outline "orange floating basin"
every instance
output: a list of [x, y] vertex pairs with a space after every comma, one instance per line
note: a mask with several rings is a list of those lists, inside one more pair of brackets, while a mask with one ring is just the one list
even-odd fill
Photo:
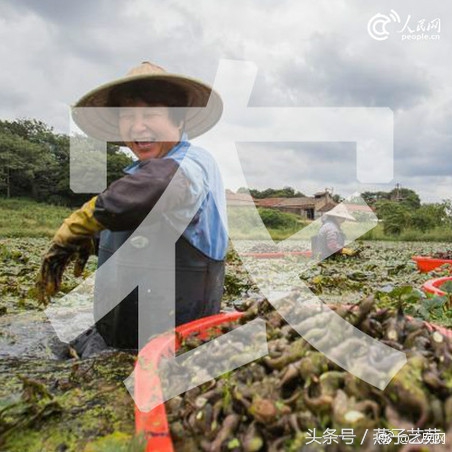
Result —
[[445, 283], [449, 281], [452, 281], [452, 277], [442, 277], [440, 278], [436, 278], [429, 280], [428, 281], [424, 283], [422, 287], [424, 291], [435, 295], [442, 296], [446, 295], [446, 293], [439, 288]]
[[449, 264], [452, 265], [452, 260], [441, 259], [424, 256], [412, 256], [412, 260], [415, 261], [420, 272], [429, 272], [445, 264]]
[[[150, 400], [162, 401], [161, 403], [148, 412], [143, 412], [135, 405], [135, 422], [136, 432], [144, 434], [147, 442], [146, 452], [174, 452], [169, 426], [166, 414], [160, 381], [157, 374], [151, 375], [149, 368], [157, 369], [160, 361], [164, 357], [174, 353], [180, 348], [182, 339], [193, 333], [199, 333], [200, 339], [208, 339], [211, 335], [211, 329], [230, 322], [238, 320], [243, 314], [242, 312], [230, 312], [207, 317], [176, 327], [176, 334], [166, 334], [159, 336], [152, 340], [140, 351], [135, 369], [135, 399], [140, 406]], [[144, 362], [145, 366], [140, 364]]]
[[291, 256], [295, 256], [312, 257], [312, 253], [309, 249], [304, 251], [294, 251], [278, 252], [274, 252], [270, 253], [266, 252], [260, 253], [256, 252], [244, 253], [240, 254], [241, 256], [250, 257], [260, 258], [265, 259], [278, 258], [282, 258]]

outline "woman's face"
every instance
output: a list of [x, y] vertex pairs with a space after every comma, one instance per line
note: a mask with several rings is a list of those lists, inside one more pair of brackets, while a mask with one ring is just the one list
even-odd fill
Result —
[[169, 114], [169, 108], [165, 106], [150, 106], [144, 101], [137, 100], [126, 104], [120, 107], [119, 112], [119, 129], [121, 137], [125, 144], [129, 147], [139, 160], [145, 160], [153, 158], [162, 158], [180, 141], [181, 133], [181, 124], [177, 125], [174, 124]]

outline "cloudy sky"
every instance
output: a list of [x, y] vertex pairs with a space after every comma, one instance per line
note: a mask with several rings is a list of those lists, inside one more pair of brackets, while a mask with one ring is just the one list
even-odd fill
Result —
[[[249, 107], [373, 107], [389, 107], [394, 115], [394, 177], [387, 184], [363, 183], [357, 180], [356, 144], [351, 142], [260, 142], [259, 133], [253, 143], [240, 143], [237, 147], [247, 182], [253, 188], [292, 186], [308, 194], [332, 186], [337, 194], [347, 195], [357, 190], [390, 190], [397, 183], [416, 190], [425, 202], [452, 198], [452, 57], [452, 3], [441, 0], [402, 0], [396, 1], [344, 0], [170, 0], [165, 1], [143, 0], [77, 0], [0, 0], [0, 119], [33, 118], [43, 120], [60, 132], [69, 133], [69, 106], [88, 90], [125, 74], [128, 69], [145, 60], [153, 61], [170, 71], [199, 78], [211, 84], [215, 82], [219, 62], [224, 59], [255, 63], [257, 75], [249, 97]], [[374, 31], [386, 40], [376, 40], [368, 33], [368, 22], [378, 13], [385, 17], [374, 19]], [[231, 189], [236, 189], [241, 180], [227, 179]], [[325, 130], [335, 126], [325, 123]], [[241, 78], [234, 81], [239, 87]]]

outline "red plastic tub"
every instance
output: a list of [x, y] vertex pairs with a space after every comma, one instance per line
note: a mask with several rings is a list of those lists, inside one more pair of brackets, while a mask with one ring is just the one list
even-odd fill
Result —
[[[152, 397], [156, 397], [163, 402], [148, 412], [142, 412], [135, 405], [135, 417], [136, 433], [144, 433], [147, 443], [146, 452], [174, 452], [170, 431], [163, 400], [160, 381], [158, 377], [150, 378], [147, 370], [141, 370], [140, 360], [144, 360], [147, 368], [151, 366], [157, 367], [161, 358], [177, 350], [180, 346], [180, 339], [188, 336], [193, 333], [197, 332], [202, 340], [210, 336], [211, 328], [237, 320], [244, 314], [240, 312], [231, 312], [208, 317], [194, 321], [176, 328], [177, 334], [160, 336], [150, 341], [141, 351], [135, 369], [135, 397], [138, 402], [145, 402]], [[426, 327], [431, 331], [437, 331], [448, 337], [452, 337], [452, 330], [424, 322]]]
[[452, 260], [439, 259], [425, 256], [413, 256], [411, 260], [415, 261], [420, 272], [429, 272], [442, 265], [447, 264], [452, 265]]
[[265, 259], [278, 258], [282, 258], [291, 256], [295, 256], [312, 257], [312, 253], [309, 249], [304, 251], [288, 251], [284, 252], [262, 253], [242, 253], [241, 256], [260, 258]]
[[422, 287], [424, 291], [435, 295], [442, 296], [446, 295], [446, 293], [439, 288], [445, 283], [449, 281], [452, 281], [452, 277], [442, 277], [440, 278], [436, 278], [429, 280], [428, 281], [424, 283]]
[[230, 312], [203, 318], [180, 326], [176, 328], [177, 335], [169, 334], [160, 336], [152, 340], [140, 351], [135, 369], [135, 399], [140, 406], [152, 398], [163, 402], [148, 412], [143, 412], [135, 405], [135, 424], [137, 433], [144, 433], [147, 443], [146, 452], [174, 452], [162, 394], [160, 381], [157, 375], [151, 378], [149, 370], [145, 370], [140, 363], [146, 363], [146, 369], [150, 366], [157, 368], [161, 358], [177, 351], [181, 345], [180, 340], [198, 331], [200, 339], [207, 339], [210, 335], [210, 329], [237, 320], [244, 314], [240, 312]]

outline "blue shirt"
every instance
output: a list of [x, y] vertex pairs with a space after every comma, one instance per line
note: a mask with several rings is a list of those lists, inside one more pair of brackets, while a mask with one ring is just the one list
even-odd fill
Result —
[[[198, 210], [183, 233], [184, 238], [197, 249], [210, 258], [216, 260], [223, 260], [226, 254], [228, 242], [225, 193], [219, 168], [210, 153], [202, 148], [191, 145], [187, 140], [187, 136], [184, 132], [179, 143], [170, 150], [164, 159], [173, 159], [179, 164], [187, 177], [192, 183], [191, 188], [193, 197], [200, 196], [204, 197]], [[131, 174], [138, 170], [141, 162], [137, 161], [127, 167], [124, 171]]]

